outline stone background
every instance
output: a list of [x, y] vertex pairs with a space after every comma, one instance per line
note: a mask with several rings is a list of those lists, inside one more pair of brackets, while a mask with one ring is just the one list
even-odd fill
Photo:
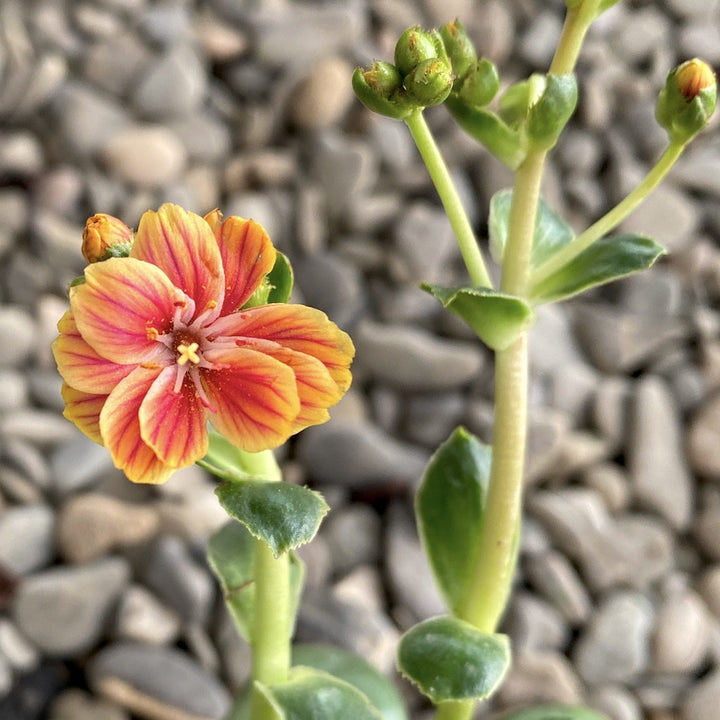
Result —
[[[140, 702], [149, 718], [220, 718], [248, 672], [248, 648], [235, 636], [203, 558], [204, 539], [222, 520], [209, 477], [192, 467], [157, 489], [131, 485], [113, 468], [108, 455], [61, 418], [60, 384], [49, 351], [69, 281], [83, 269], [79, 245], [84, 218], [97, 211], [113, 213], [134, 227], [143, 211], [170, 200], [202, 213], [215, 207], [260, 220], [296, 267], [296, 299], [320, 307], [353, 335], [358, 349], [354, 385], [329, 424], [302, 433], [282, 453], [287, 478], [322, 489], [333, 509], [316, 540], [301, 553], [308, 563], [308, 581], [298, 624], [298, 638], [328, 640], [360, 652], [390, 673], [398, 634], [421, 618], [444, 612], [420, 552], [412, 518], [411, 492], [431, 451], [461, 422], [487, 440], [492, 408], [491, 356], [417, 287], [419, 281], [450, 282], [464, 280], [452, 234], [404, 125], [368, 114], [353, 98], [349, 78], [354, 65], [391, 57], [396, 36], [409, 25], [434, 26], [460, 16], [483, 53], [499, 64], [504, 84], [546, 68], [561, 28], [561, 0], [350, 0], [326, 3], [306, 0], [4, 0], [0, 4], [0, 634], [0, 717], [4, 720], [127, 720]], [[541, 308], [532, 341], [531, 429], [526, 520], [517, 586], [504, 626], [513, 638], [517, 663], [494, 702], [497, 709], [535, 701], [587, 702], [614, 720], [718, 720], [720, 709], [720, 143], [716, 121], [674, 169], [670, 178], [623, 227], [652, 235], [672, 251], [654, 270], [560, 307]], [[592, 30], [578, 67], [582, 95], [576, 117], [551, 159], [544, 191], [548, 201], [580, 230], [623, 196], [642, 176], [663, 148], [664, 134], [653, 121], [654, 98], [671, 66], [696, 54], [720, 66], [720, 7], [716, 0], [626, 0], [607, 12]], [[441, 108], [427, 113], [481, 236], [490, 195], [511, 182], [507, 171], [460, 133]], [[408, 686], [400, 684], [416, 719], [428, 717], [427, 708]]]

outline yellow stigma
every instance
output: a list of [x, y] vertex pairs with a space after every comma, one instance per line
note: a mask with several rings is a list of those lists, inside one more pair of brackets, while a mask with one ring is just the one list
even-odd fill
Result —
[[177, 345], [177, 351], [179, 354], [177, 361], [177, 365], [184, 365], [190, 362], [196, 364], [200, 362], [200, 358], [197, 353], [199, 346], [197, 342], [193, 342], [188, 345], [183, 344]]

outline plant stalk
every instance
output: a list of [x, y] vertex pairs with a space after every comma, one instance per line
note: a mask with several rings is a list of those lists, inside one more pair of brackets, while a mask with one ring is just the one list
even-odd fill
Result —
[[417, 109], [405, 120], [437, 191], [456, 237], [460, 251], [472, 282], [476, 286], [492, 288], [492, 282], [489, 275], [478, 243], [446, 165], [420, 109]]

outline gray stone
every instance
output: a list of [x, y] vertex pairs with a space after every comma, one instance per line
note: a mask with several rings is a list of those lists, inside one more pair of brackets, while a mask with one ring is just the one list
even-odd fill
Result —
[[659, 377], [647, 375], [637, 384], [632, 424], [632, 438], [628, 454], [628, 462], [634, 495], [644, 507], [659, 513], [676, 529], [683, 530], [690, 521], [693, 507], [693, 486], [682, 446], [681, 418], [668, 388]]
[[27, 380], [25, 374], [19, 372], [11, 369], [0, 369], [0, 412], [15, 411], [27, 404], [28, 394]]
[[589, 698], [589, 707], [605, 713], [614, 720], [643, 720], [643, 714], [638, 701], [630, 691], [619, 685], [607, 685], [596, 688]]
[[114, 466], [109, 452], [103, 447], [90, 440], [84, 435], [77, 432], [73, 440], [58, 447], [50, 456], [51, 469], [55, 490], [62, 496], [70, 494], [98, 483]]
[[164, 120], [171, 118], [188, 116], [198, 109], [207, 91], [207, 75], [196, 51], [187, 45], [179, 43], [172, 47], [142, 75], [134, 90], [133, 101], [141, 116], [149, 120]]
[[599, 381], [595, 395], [592, 412], [594, 425], [616, 450], [624, 448], [627, 437], [627, 413], [628, 402], [631, 395], [631, 384], [626, 378], [617, 376], [602, 376]]
[[158, 514], [154, 508], [124, 502], [112, 497], [98, 493], [86, 493], [73, 496], [59, 508], [57, 531], [59, 549], [62, 557], [70, 563], [84, 563], [98, 558], [112, 550], [127, 548], [146, 541], [153, 537], [158, 530], [159, 522]]
[[231, 705], [230, 695], [217, 679], [205, 671], [185, 653], [175, 649], [128, 642], [119, 642], [106, 647], [93, 657], [88, 670], [91, 687], [121, 706], [134, 709], [139, 706], [155, 708], [148, 715], [149, 720], [160, 720], [164, 718], [175, 717], [192, 720], [218, 719], [225, 716]]
[[86, 77], [109, 93], [120, 96], [124, 96], [149, 60], [149, 52], [134, 32], [127, 32], [115, 36], [103, 38], [90, 47], [84, 58], [84, 73]]
[[177, 135], [188, 153], [188, 157], [191, 162], [214, 163], [224, 160], [231, 153], [232, 141], [230, 131], [226, 125], [210, 114], [196, 113], [186, 117], [179, 118], [168, 123], [168, 127]]
[[559, 15], [552, 10], [538, 13], [520, 39], [518, 49], [524, 60], [533, 67], [545, 67], [551, 61], [562, 30], [562, 21]]
[[156, 188], [169, 183], [177, 178], [184, 169], [186, 162], [186, 150], [177, 135], [168, 128], [158, 125], [134, 125], [112, 135], [102, 146], [102, 155], [109, 172], [125, 182], [143, 188]]
[[[533, 409], [529, 410], [526, 467], [526, 483], [535, 484], [553, 474], [556, 462], [563, 450], [566, 438], [569, 432], [570, 421], [564, 413], [556, 412], [550, 409], [540, 412]], [[488, 442], [492, 429], [492, 419], [489, 419]]]
[[708, 193], [716, 197], [720, 196], [720, 151], [713, 148], [696, 148], [690, 150], [676, 165], [673, 169], [673, 178], [680, 184], [692, 189]]
[[108, 617], [130, 577], [130, 568], [126, 561], [118, 557], [106, 559], [77, 568], [60, 567], [30, 576], [18, 587], [12, 610], [12, 616], [19, 629], [45, 654], [62, 657], [71, 657], [88, 651], [100, 640]]
[[141, 585], [131, 585], [125, 590], [118, 603], [116, 614], [114, 634], [118, 638], [156, 645], [163, 645], [170, 644], [176, 640], [180, 632], [180, 619], [175, 611], [164, 605], [151, 593]]
[[707, 609], [701, 598], [694, 592], [689, 591], [669, 595], [658, 608], [656, 626], [653, 641], [652, 666], [654, 672], [658, 674], [691, 674], [697, 671], [705, 659], [708, 647], [708, 618]]
[[703, 600], [710, 611], [720, 620], [720, 564], [715, 564], [707, 569], [703, 574], [698, 585], [698, 590]]
[[404, 486], [418, 483], [430, 454], [410, 444], [402, 443], [368, 423], [350, 423], [337, 420], [325, 425], [309, 428], [301, 434], [298, 446], [298, 456], [307, 469], [310, 477], [318, 481], [352, 487], [359, 487], [392, 482]]
[[18, 131], [10, 133], [0, 132], [0, 174], [23, 178], [30, 178], [40, 173], [45, 163], [44, 153], [39, 139], [27, 131]]
[[642, 594], [626, 591], [619, 591], [610, 595], [603, 601], [578, 640], [573, 653], [573, 660], [581, 677], [588, 683], [594, 685], [613, 682], [628, 683], [639, 677], [648, 667], [650, 656], [650, 639], [654, 618], [653, 606]]
[[681, 711], [683, 720], [716, 720], [718, 709], [720, 705], [720, 670], [715, 670], [694, 685], [688, 692], [682, 704]]
[[708, 400], [694, 415], [691, 421], [686, 434], [686, 445], [690, 464], [693, 470], [703, 476], [720, 481], [720, 439], [720, 395], [716, 395]]
[[598, 492], [602, 497], [608, 509], [613, 513], [628, 510], [631, 498], [631, 493], [628, 479], [620, 466], [610, 462], [599, 464], [589, 468], [582, 474], [581, 483]]
[[288, 102], [288, 117], [295, 126], [303, 130], [312, 131], [326, 128], [338, 122], [348, 109], [354, 98], [351, 84], [347, 81], [352, 74], [353, 68], [346, 60], [336, 56], [330, 56], [322, 59], [310, 66], [310, 70], [293, 89]]
[[7, 367], [21, 366], [33, 350], [35, 334], [35, 324], [33, 318], [22, 308], [18, 306], [5, 305], [0, 307], [0, 336], [13, 339], [13, 343], [7, 343], [0, 357], [0, 366]]
[[720, 505], [716, 501], [703, 508], [699, 513], [693, 527], [694, 534], [701, 549], [713, 560], [720, 560]]
[[465, 412], [466, 401], [462, 394], [453, 392], [429, 394], [414, 395], [408, 400], [406, 408], [405, 431], [406, 436], [413, 442], [434, 449], [448, 438], [452, 432], [461, 422]]
[[556, 552], [549, 552], [535, 555], [527, 559], [524, 565], [525, 571], [532, 586], [541, 594], [556, 608], [567, 623], [572, 626], [578, 626], [587, 621], [591, 611], [591, 603], [588, 593], [582, 584], [576, 571], [564, 555]]
[[394, 504], [389, 509], [386, 541], [385, 560], [387, 566], [392, 594], [396, 603], [408, 609], [415, 622], [446, 613], [445, 603], [438, 591], [429, 565], [421, 545], [411, 517], [400, 504]]
[[512, 638], [513, 647], [515, 652], [546, 650], [560, 650], [566, 646], [570, 636], [570, 628], [555, 607], [546, 601], [528, 592], [518, 591], [513, 594], [506, 616], [503, 620], [502, 630]]
[[364, 563], [375, 563], [380, 556], [380, 517], [370, 508], [363, 505], [354, 505], [347, 508], [332, 512], [323, 526], [323, 534], [328, 543], [333, 566], [336, 573], [342, 574]]
[[18, 672], [25, 673], [35, 669], [40, 661], [40, 656], [37, 650], [9, 619], [0, 617], [0, 653], [8, 662], [11, 668]]
[[161, 600], [178, 611], [183, 619], [204, 625], [208, 622], [215, 598], [215, 587], [207, 568], [200, 565], [191, 555], [185, 544], [175, 537], [161, 537], [152, 546], [148, 552], [142, 574], [145, 582]]
[[49, 712], [49, 720], [96, 720], [100, 717], [104, 720], [129, 720], [129, 714], [124, 710], [108, 700], [93, 697], [90, 693], [78, 688], [72, 688], [64, 691], [54, 700]]
[[455, 237], [444, 211], [425, 202], [419, 201], [409, 205], [399, 216], [394, 233], [395, 245], [398, 255], [400, 280], [416, 284], [422, 282], [441, 284], [449, 284], [452, 278], [450, 264], [458, 259], [459, 251]]
[[581, 704], [583, 697], [582, 685], [573, 667], [564, 655], [558, 652], [546, 651], [528, 651], [519, 653], [514, 656], [512, 665], [497, 693], [498, 700], [506, 706], [517, 705], [553, 704], [572, 705]]
[[55, 519], [51, 508], [45, 505], [38, 505], [17, 506], [0, 513], [0, 564], [12, 572], [24, 575], [42, 568], [49, 564], [54, 555], [55, 549], [54, 537]]
[[402, 326], [386, 325], [364, 320], [357, 327], [353, 337], [357, 353], [355, 364], [358, 372], [363, 371], [376, 381], [407, 390], [442, 390], [458, 387], [475, 379], [483, 367], [484, 357], [477, 345], [455, 341], [440, 339], [418, 329]]
[[6, 437], [4, 441], [3, 455], [7, 464], [18, 471], [24, 479], [28, 480], [37, 488], [44, 490], [50, 489], [50, 473], [44, 455], [36, 445], [22, 439]]

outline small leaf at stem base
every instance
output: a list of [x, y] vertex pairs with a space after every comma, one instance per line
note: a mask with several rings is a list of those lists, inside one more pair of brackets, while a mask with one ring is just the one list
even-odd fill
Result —
[[436, 617], [422, 622], [412, 628], [401, 638], [398, 654], [398, 669], [435, 703], [489, 698], [499, 685], [510, 665], [510, 647], [508, 637], [501, 634], [483, 633], [465, 621], [452, 617]]

